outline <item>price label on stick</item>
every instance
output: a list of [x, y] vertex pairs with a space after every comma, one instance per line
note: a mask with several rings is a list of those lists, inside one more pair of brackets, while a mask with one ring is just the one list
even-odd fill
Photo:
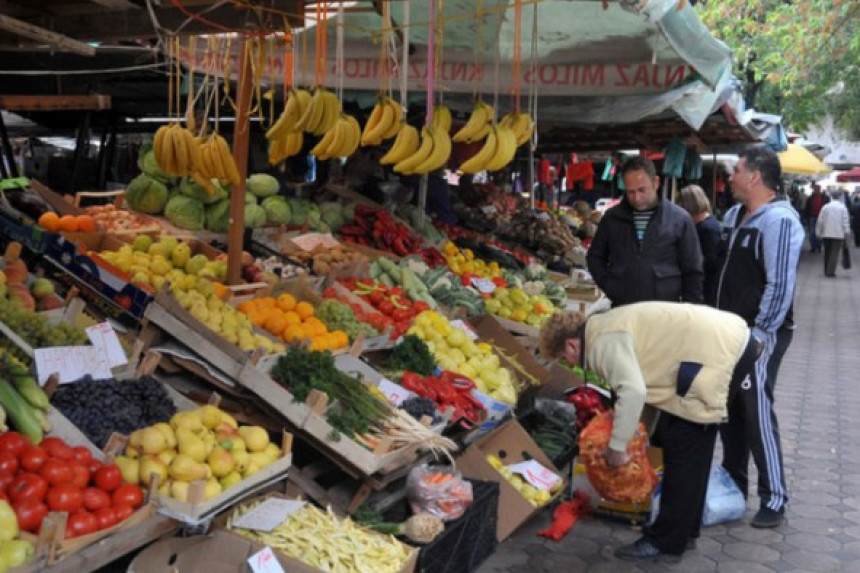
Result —
[[507, 466], [512, 472], [520, 475], [529, 483], [536, 488], [542, 490], [550, 490], [560, 479], [560, 477], [534, 460], [530, 460]]
[[263, 549], [249, 557], [247, 561], [251, 569], [255, 573], [285, 573], [270, 547], [266, 545]]
[[460, 329], [462, 331], [473, 341], [478, 339], [477, 333], [473, 330], [471, 326], [466, 323], [463, 320], [457, 319], [449, 322], [450, 326]]
[[397, 407], [399, 407], [404, 400], [416, 396], [416, 394], [384, 378], [380, 380], [378, 386], [379, 390], [384, 394], [390, 403]]
[[127, 363], [127, 358], [114, 329], [108, 322], [105, 322], [86, 328], [85, 331], [93, 346], [103, 352], [110, 367], [122, 365]]
[[248, 512], [233, 521], [233, 526], [238, 528], [259, 530], [268, 532], [282, 523], [293, 513], [305, 506], [306, 502], [276, 498], [269, 498]]
[[479, 277], [471, 277], [471, 284], [478, 290], [483, 293], [487, 294], [491, 294], [495, 291], [496, 287], [495, 283], [491, 279]]

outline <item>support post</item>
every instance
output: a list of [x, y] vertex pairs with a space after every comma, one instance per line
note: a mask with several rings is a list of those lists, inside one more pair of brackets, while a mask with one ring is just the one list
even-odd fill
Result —
[[246, 36], [243, 40], [240, 52], [240, 70], [237, 105], [235, 116], [232, 151], [233, 157], [238, 169], [240, 181], [238, 188], [231, 189], [229, 216], [228, 241], [228, 264], [227, 283], [233, 285], [238, 284], [241, 279], [241, 255], [243, 248], [245, 198], [249, 143], [249, 115], [253, 75], [253, 71], [250, 61], [250, 40]]

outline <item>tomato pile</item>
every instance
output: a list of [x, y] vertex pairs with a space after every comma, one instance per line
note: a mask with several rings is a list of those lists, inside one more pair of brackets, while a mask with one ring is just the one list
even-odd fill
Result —
[[358, 204], [355, 209], [355, 214], [352, 222], [341, 226], [339, 230], [344, 242], [365, 245], [401, 256], [412, 254], [418, 254], [430, 268], [445, 264], [444, 260], [438, 250], [433, 247], [421, 248], [422, 238], [413, 234], [412, 230], [405, 224], [395, 221], [387, 211], [381, 208]]
[[[340, 279], [340, 283], [356, 295], [371, 305], [382, 314], [385, 326], [392, 326], [391, 340], [395, 340], [405, 333], [409, 328], [413, 317], [428, 309], [429, 305], [423, 301], [412, 302], [404, 293], [401, 287], [388, 287], [384, 283], [371, 279], [358, 279], [354, 277]], [[369, 323], [375, 327], [374, 323]]]
[[46, 437], [36, 446], [20, 433], [10, 431], [0, 434], [0, 498], [10, 503], [17, 517], [20, 529], [37, 534], [48, 511], [69, 512], [65, 538], [77, 537], [108, 528], [127, 519], [144, 501], [143, 491], [138, 485], [123, 483], [120, 469], [114, 464], [105, 464], [93, 458], [91, 452], [84, 446], [72, 447], [58, 437]]
[[480, 423], [483, 419], [484, 407], [470, 392], [476, 387], [472, 380], [462, 375], [444, 370], [439, 376], [429, 376], [425, 377], [409, 371], [403, 373], [401, 384], [404, 388], [434, 401], [441, 412], [453, 407], [451, 419], [452, 423], [458, 423], [463, 427], [468, 429]]

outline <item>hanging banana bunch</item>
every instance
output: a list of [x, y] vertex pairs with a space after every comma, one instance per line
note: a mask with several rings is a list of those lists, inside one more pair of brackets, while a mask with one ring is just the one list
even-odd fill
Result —
[[[217, 134], [211, 134], [200, 146], [200, 152], [201, 162], [199, 167], [196, 171], [203, 179], [208, 180], [217, 179], [223, 184], [238, 186], [240, 182], [239, 171], [231, 153], [229, 145], [223, 137]], [[204, 186], [209, 189], [201, 180], [197, 182]]]
[[380, 96], [370, 115], [361, 135], [361, 146], [377, 146], [381, 144], [383, 140], [396, 136], [400, 130], [402, 125], [403, 114], [401, 106], [391, 98], [387, 96]]
[[188, 176], [193, 172], [197, 170], [201, 160], [201, 154], [200, 145], [191, 132], [176, 123], [160, 127], [153, 138], [153, 150], [156, 162], [163, 171], [171, 175], [183, 177]]
[[452, 125], [452, 115], [450, 110], [446, 105], [438, 104], [434, 106], [433, 123], [434, 127], [449, 133]]
[[350, 115], [341, 113], [335, 122], [334, 127], [327, 131], [323, 138], [311, 149], [310, 153], [320, 160], [325, 160], [337, 157], [346, 157], [352, 155], [357, 149], [360, 143], [361, 129], [356, 119]]
[[510, 163], [514, 158], [517, 147], [517, 139], [515, 133], [511, 127], [502, 124], [492, 125], [481, 149], [472, 157], [460, 165], [460, 170], [466, 174], [473, 174], [483, 171], [498, 171]]
[[299, 89], [291, 89], [288, 94], [284, 109], [278, 119], [269, 129], [266, 133], [266, 137], [269, 141], [268, 158], [270, 165], [277, 165], [286, 159], [295, 155], [301, 150], [304, 142], [302, 130], [297, 128], [297, 124], [304, 114], [311, 100], [311, 95], [307, 90]]
[[296, 130], [310, 133], [316, 136], [322, 136], [334, 126], [340, 115], [341, 103], [336, 94], [322, 87], [318, 87], [309, 101], [303, 113], [295, 125]]
[[393, 168], [395, 172], [403, 174], [422, 174], [437, 170], [446, 164], [451, 154], [452, 142], [448, 133], [429, 124], [422, 129], [420, 145], [414, 153], [398, 161]]
[[473, 110], [466, 124], [457, 131], [452, 139], [456, 142], [464, 142], [469, 143], [482, 140], [490, 133], [490, 128], [494, 118], [494, 108], [480, 100], [476, 100]]
[[418, 130], [415, 127], [408, 124], [404, 124], [397, 135], [391, 148], [380, 160], [381, 165], [388, 165], [395, 164], [415, 154], [419, 147], [420, 143], [420, 138]]
[[518, 147], [529, 141], [534, 131], [534, 124], [530, 115], [522, 112], [512, 112], [507, 114], [500, 120], [499, 124], [511, 128], [515, 134]]

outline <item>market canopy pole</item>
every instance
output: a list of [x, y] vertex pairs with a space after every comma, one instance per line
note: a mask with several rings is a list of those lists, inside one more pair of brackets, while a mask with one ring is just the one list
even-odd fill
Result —
[[250, 61], [250, 37], [243, 38], [240, 54], [240, 70], [237, 105], [235, 115], [232, 152], [239, 174], [239, 185], [231, 189], [229, 213], [228, 244], [228, 263], [227, 282], [233, 286], [241, 281], [241, 257], [243, 249], [245, 198], [249, 145], [249, 120], [253, 73]]

